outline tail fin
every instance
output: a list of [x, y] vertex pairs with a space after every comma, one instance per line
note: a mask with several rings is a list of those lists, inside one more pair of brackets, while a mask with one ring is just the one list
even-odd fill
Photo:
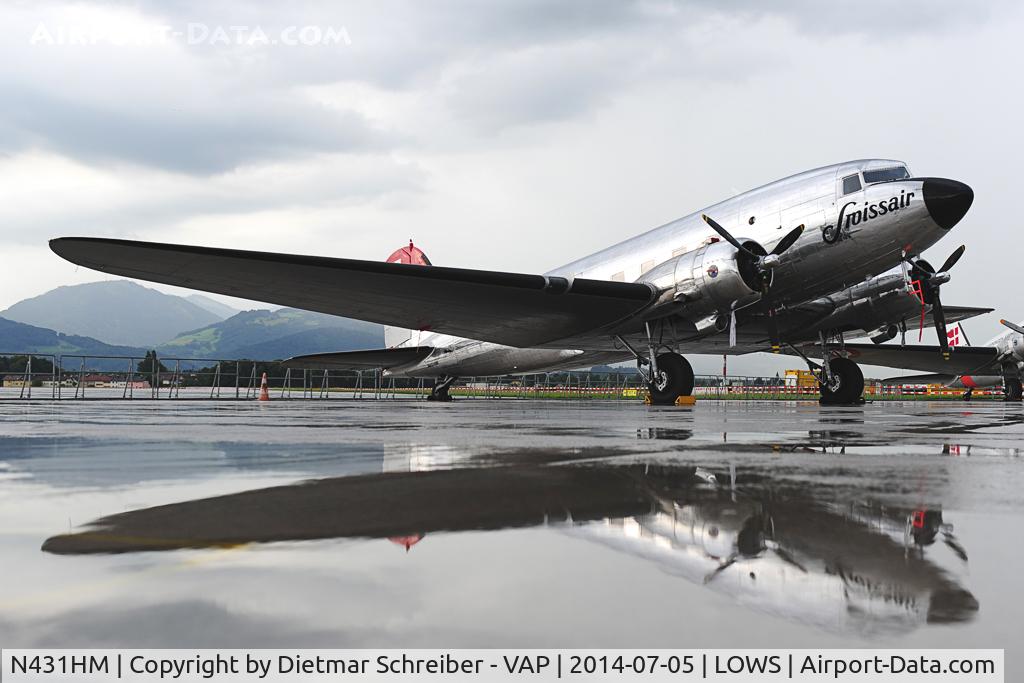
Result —
[[955, 347], [963, 345], [966, 343], [965, 336], [962, 330], [961, 324], [958, 322], [952, 326], [947, 328], [947, 339], [950, 347]]
[[[432, 265], [425, 253], [414, 245], [411, 239], [408, 246], [404, 246], [396, 250], [387, 258], [386, 263], [402, 263], [412, 265], [428, 266]], [[394, 348], [408, 343], [412, 338], [415, 331], [403, 328], [384, 326], [385, 347]]]

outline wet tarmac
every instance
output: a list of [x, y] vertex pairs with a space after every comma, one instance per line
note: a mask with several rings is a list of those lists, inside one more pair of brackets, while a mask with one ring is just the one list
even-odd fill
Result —
[[702, 402], [693, 408], [650, 408], [630, 402], [462, 401], [444, 405], [420, 401], [284, 402], [0, 402], [0, 643], [5, 647], [774, 647], [1006, 647], [1010, 672], [1017, 668], [1024, 601], [1018, 578], [1024, 563], [1024, 409], [1019, 403], [891, 403], [828, 409], [813, 403]]

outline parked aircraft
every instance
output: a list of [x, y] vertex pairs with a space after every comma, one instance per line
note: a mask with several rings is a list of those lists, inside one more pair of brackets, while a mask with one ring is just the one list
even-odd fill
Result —
[[936, 558], [930, 549], [940, 541], [964, 564], [969, 556], [938, 508], [880, 505], [863, 502], [836, 503], [837, 494], [824, 483], [802, 485], [798, 494], [754, 473], [718, 472], [690, 465], [655, 463], [625, 465], [601, 459], [581, 465], [531, 462], [493, 467], [445, 468], [328, 478], [122, 512], [100, 519], [81, 531], [47, 538], [42, 550], [57, 554], [148, 552], [272, 542], [340, 538], [388, 538], [407, 549], [438, 533], [547, 526], [642, 559], [685, 581], [702, 586], [748, 608], [838, 633], [907, 633], [925, 625], [966, 623], [978, 615], [979, 601]]
[[950, 358], [946, 361], [937, 355], [937, 346], [916, 346], [849, 344], [845, 345], [845, 352], [852, 361], [875, 365], [925, 371], [929, 374], [889, 378], [882, 382], [887, 384], [926, 383], [939, 383], [952, 387], [965, 389], [965, 399], [970, 400], [973, 389], [1003, 385], [1006, 401], [1020, 401], [1022, 397], [1022, 377], [1024, 373], [1024, 324], [1018, 324], [1005, 320], [999, 320], [1009, 330], [996, 336], [982, 346], [965, 345], [966, 336], [959, 326], [952, 328], [948, 336], [951, 350]]
[[389, 349], [321, 354], [293, 359], [294, 366], [383, 368], [394, 375], [437, 378], [432, 397], [446, 400], [448, 387], [457, 376], [524, 373], [635, 359], [656, 403], [670, 403], [693, 390], [694, 374], [682, 352], [743, 354], [816, 341], [826, 350], [820, 368], [822, 400], [839, 403], [855, 402], [862, 394], [863, 376], [855, 361], [834, 355], [847, 332], [883, 336], [916, 320], [923, 308], [945, 345], [946, 323], [990, 310], [943, 307], [938, 293], [964, 249], [960, 246], [938, 270], [919, 257], [963, 218], [974, 200], [971, 188], [956, 180], [912, 176], [902, 161], [877, 159], [846, 162], [797, 174], [738, 195], [539, 276], [434, 266], [412, 245], [386, 263], [95, 238], [61, 238], [50, 241], [53, 252], [77, 264], [113, 274], [372, 321], [411, 331], [389, 331]]

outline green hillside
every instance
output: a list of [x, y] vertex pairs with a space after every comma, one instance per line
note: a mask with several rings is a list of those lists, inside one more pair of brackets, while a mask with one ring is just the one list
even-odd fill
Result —
[[323, 314], [286, 308], [277, 311], [255, 310], [242, 312], [224, 321], [185, 333], [158, 347], [159, 354], [166, 357], [216, 358], [248, 358], [262, 360], [279, 359], [301, 354], [383, 347], [383, 328], [377, 324], [351, 320]]
[[0, 317], [0, 353], [24, 352], [38, 354], [66, 355], [70, 354], [85, 355], [143, 356], [146, 350], [136, 347], [111, 345], [89, 337], [63, 334], [53, 330], [20, 323]]

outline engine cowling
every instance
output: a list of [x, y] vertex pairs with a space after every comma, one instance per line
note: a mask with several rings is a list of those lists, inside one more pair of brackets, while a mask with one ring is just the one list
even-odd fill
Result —
[[[759, 281], [757, 272], [747, 260], [735, 247], [725, 242], [713, 242], [668, 260], [648, 271], [638, 281], [652, 284], [663, 292], [654, 310], [682, 304], [678, 314], [694, 322], [715, 320], [718, 316], [760, 300], [763, 283]], [[755, 242], [747, 241], [743, 245], [756, 253], [765, 253], [763, 248]], [[722, 325], [707, 325], [721, 331]]]

